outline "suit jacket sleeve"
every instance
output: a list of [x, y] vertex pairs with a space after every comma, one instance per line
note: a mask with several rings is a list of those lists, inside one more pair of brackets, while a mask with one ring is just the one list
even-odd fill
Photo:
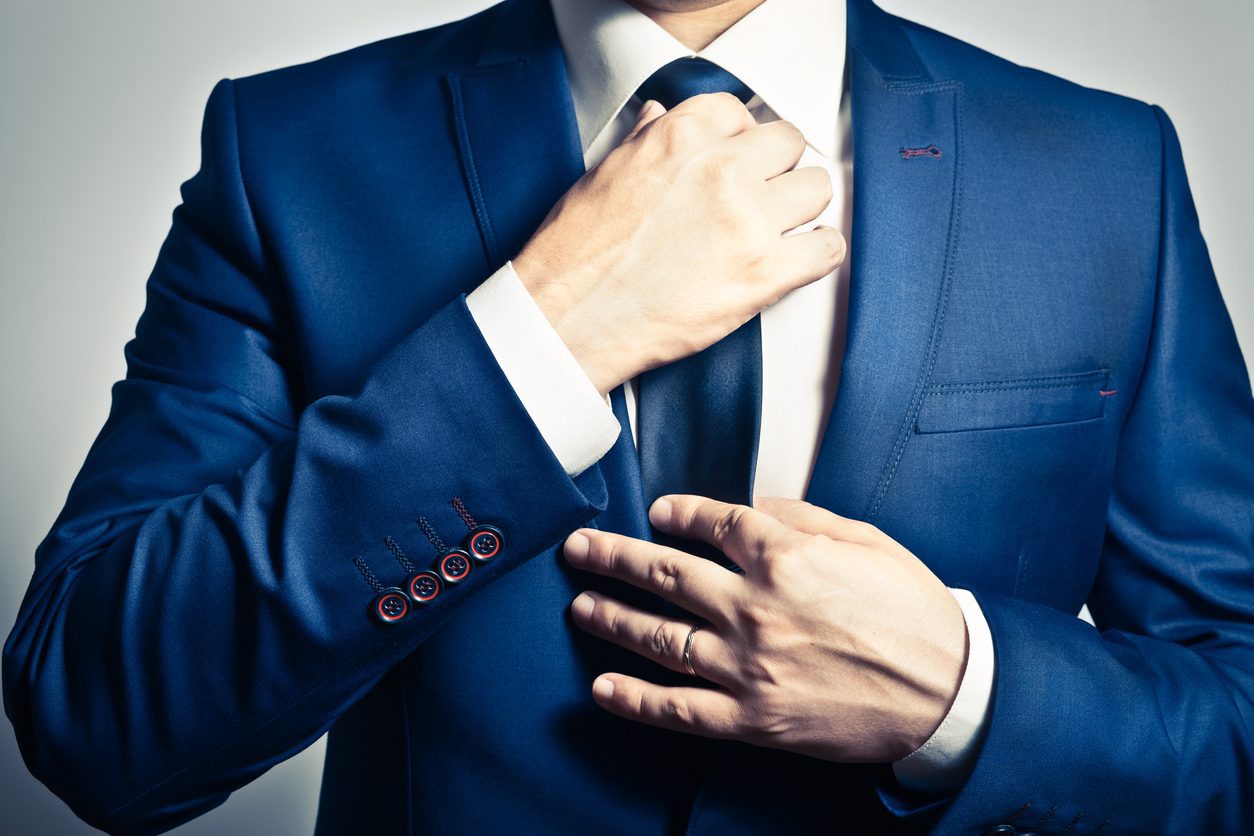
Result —
[[[222, 802], [230, 792], [309, 744], [382, 675], [413, 650], [474, 591], [555, 543], [604, 507], [604, 483], [595, 465], [573, 480], [553, 455], [503, 375], [460, 297], [438, 310], [372, 366], [358, 392], [300, 404], [300, 373], [288, 311], [251, 215], [238, 164], [233, 87], [224, 80], [210, 96], [204, 127], [202, 169], [183, 187], [183, 198], [148, 285], [147, 307], [126, 350], [127, 374], [113, 389], [111, 412], [70, 491], [65, 508], [37, 552], [35, 573], [4, 651], [4, 702], [30, 769], [91, 824], [117, 833], [165, 830]], [[405, 546], [415, 564], [429, 567], [434, 554], [414, 523], [423, 514], [447, 542], [459, 542], [468, 532], [449, 502], [460, 496], [473, 515], [504, 530], [503, 553], [402, 621], [388, 626], [368, 615], [375, 593], [352, 561], [359, 555], [384, 586], [400, 586], [405, 574], [383, 543], [388, 535]]]
[[1247, 372], [1213, 274], [1189, 189], [1177, 136], [1165, 114], [1156, 108], [1162, 139], [1162, 208], [1155, 318], [1135, 399], [1120, 439], [1104, 550], [1089, 602], [1097, 630], [1066, 612], [994, 595], [978, 594], [995, 642], [997, 670], [991, 726], [972, 775], [939, 820], [939, 833], [979, 832], [1001, 823], [1041, 833], [1244, 833], [1254, 812], [1254, 409]]

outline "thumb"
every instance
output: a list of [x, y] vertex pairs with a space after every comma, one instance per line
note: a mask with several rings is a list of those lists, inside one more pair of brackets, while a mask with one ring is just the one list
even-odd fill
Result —
[[624, 142], [632, 140], [650, 123], [666, 112], [666, 110], [658, 101], [650, 99], [645, 102], [641, 107], [637, 116], [637, 122], [629, 134], [624, 138]]

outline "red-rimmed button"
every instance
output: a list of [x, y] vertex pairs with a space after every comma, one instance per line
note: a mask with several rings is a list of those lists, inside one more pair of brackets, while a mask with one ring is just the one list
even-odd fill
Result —
[[378, 620], [386, 624], [396, 623], [404, 619], [410, 612], [411, 607], [409, 599], [403, 590], [396, 588], [388, 588], [381, 591], [374, 601], [374, 613]]
[[500, 530], [490, 525], [479, 525], [468, 534], [466, 542], [467, 550], [474, 559], [483, 562], [489, 561], [498, 554], [503, 546], [503, 536]]
[[426, 604], [435, 599], [441, 592], [443, 587], [439, 577], [436, 573], [428, 570], [422, 570], [413, 575], [407, 583], [407, 589], [411, 600], [418, 605]]
[[440, 556], [437, 565], [440, 577], [448, 583], [453, 584], [459, 583], [469, 576], [472, 568], [471, 556], [461, 549], [451, 549]]

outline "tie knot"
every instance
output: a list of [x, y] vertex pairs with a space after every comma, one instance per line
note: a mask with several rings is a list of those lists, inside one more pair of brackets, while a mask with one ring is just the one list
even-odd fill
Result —
[[718, 92], [729, 92], [746, 104], [753, 95], [752, 90], [734, 75], [711, 61], [698, 57], [685, 57], [673, 61], [656, 70], [638, 89], [637, 94], [643, 101], [655, 99], [669, 110], [682, 101], [699, 94]]

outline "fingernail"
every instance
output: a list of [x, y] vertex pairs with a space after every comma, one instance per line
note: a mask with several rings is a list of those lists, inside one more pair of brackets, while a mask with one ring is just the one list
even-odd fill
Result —
[[840, 234], [840, 259], [843, 261], [848, 251], [848, 245], [846, 240], [843, 234]]
[[614, 685], [613, 681], [606, 677], [602, 676], [597, 678], [594, 682], [592, 688], [592, 692], [595, 697], [600, 700], [606, 700], [613, 696], [614, 689]]
[[571, 603], [571, 610], [573, 615], [578, 619], [586, 621], [590, 618], [595, 606], [595, 601], [592, 596], [585, 592], [577, 596]]
[[663, 527], [670, 523], [673, 513], [673, 505], [669, 499], [663, 497], [658, 499], [652, 504], [649, 514], [651, 522], [658, 527]]
[[590, 546], [590, 542], [587, 536], [580, 532], [575, 532], [570, 535], [565, 542], [564, 547], [564, 554], [568, 561], [577, 562], [581, 562], [586, 559]]

